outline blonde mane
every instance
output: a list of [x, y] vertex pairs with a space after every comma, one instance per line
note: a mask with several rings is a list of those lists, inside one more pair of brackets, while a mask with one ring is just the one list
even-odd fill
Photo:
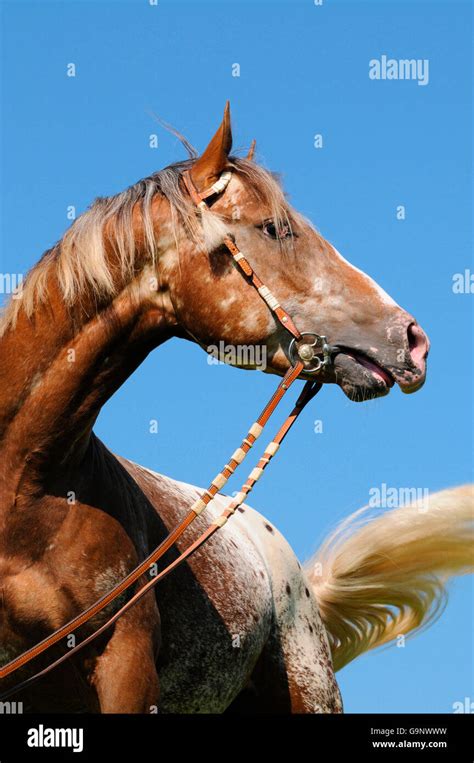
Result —
[[[45, 253], [28, 274], [19, 292], [6, 305], [0, 318], [0, 337], [9, 328], [14, 326], [21, 309], [30, 318], [33, 314], [36, 306], [48, 300], [47, 280], [54, 269], [65, 303], [70, 306], [88, 289], [99, 299], [117, 294], [117, 280], [112, 274], [104, 243], [104, 230], [107, 225], [107, 236], [113, 247], [121, 274], [124, 278], [131, 277], [135, 271], [137, 250], [133, 232], [133, 214], [136, 204], [140, 205], [147, 254], [152, 264], [156, 258], [156, 243], [151, 211], [152, 200], [158, 194], [166, 198], [170, 204], [171, 220], [177, 241], [176, 231], [180, 222], [188, 234], [201, 247], [211, 243], [203, 236], [193, 204], [184, 190], [180, 179], [183, 171], [192, 165], [193, 159], [176, 163], [139, 181], [114, 197], [97, 198], [87, 210], [74, 221], [61, 240]], [[272, 212], [272, 217], [279, 223], [287, 220], [289, 207], [276, 176], [255, 163], [242, 158], [231, 157], [228, 166], [247, 181], [249, 188]], [[216, 229], [219, 229], [219, 217], [213, 214]]]

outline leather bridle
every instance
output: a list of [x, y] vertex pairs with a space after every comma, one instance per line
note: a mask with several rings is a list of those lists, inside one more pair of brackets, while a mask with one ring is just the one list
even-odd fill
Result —
[[[239, 508], [260, 478], [303, 409], [322, 387], [322, 383], [316, 380], [307, 380], [291, 412], [265, 450], [256, 467], [251, 471], [241, 489], [220, 515], [216, 517], [201, 535], [162, 570], [155, 574], [150, 571], [183, 534], [189, 526], [206, 508], [223, 487], [253, 446], [271, 416], [286, 392], [301, 373], [316, 373], [332, 362], [331, 355], [337, 349], [327, 343], [326, 337], [312, 332], [300, 332], [287, 311], [283, 308], [267, 286], [263, 283], [247, 259], [230, 236], [226, 236], [223, 241], [237, 267], [246, 279], [258, 292], [278, 321], [292, 336], [288, 351], [291, 365], [263, 410], [227, 463], [202, 494], [192, 505], [184, 518], [146, 559], [138, 565], [120, 582], [88, 608], [44, 639], [0, 668], [0, 679], [5, 678], [28, 663], [39, 655], [89, 621], [126, 591], [144, 575], [148, 572], [151, 576], [116, 613], [78, 644], [40, 671], [0, 695], [0, 702], [21, 689], [25, 688], [71, 657], [109, 628], [159, 582], [194, 553], [216, 533]], [[203, 192], [197, 192], [189, 171], [184, 171], [183, 180], [189, 194], [199, 211], [207, 213], [209, 209], [206, 200], [223, 192], [231, 179], [231, 171], [224, 172], [216, 182]]]

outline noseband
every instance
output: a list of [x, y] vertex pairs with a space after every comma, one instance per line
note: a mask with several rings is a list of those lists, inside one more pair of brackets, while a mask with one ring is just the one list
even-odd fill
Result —
[[[215, 518], [203, 533], [172, 562], [155, 575], [150, 571], [183, 534], [188, 527], [206, 508], [223, 487], [246, 456], [262, 432], [265, 425], [288, 389], [301, 374], [316, 374], [332, 363], [332, 354], [338, 349], [328, 344], [326, 337], [312, 332], [300, 332], [289, 314], [280, 304], [268, 287], [261, 281], [248, 260], [230, 236], [226, 236], [223, 242], [231, 255], [234, 262], [245, 278], [258, 292], [282, 327], [286, 329], [292, 337], [288, 348], [288, 355], [291, 365], [267, 404], [223, 469], [214, 478], [205, 492], [195, 501], [182, 521], [168, 535], [157, 548], [119, 583], [87, 609], [19, 656], [0, 668], [0, 679], [7, 677], [83, 625], [128, 590], [144, 575], [148, 575], [148, 580], [102, 625], [57, 659], [42, 670], [0, 695], [0, 702], [19, 690], [27, 687], [83, 648], [111, 626], [161, 580], [189, 557], [226, 523], [244, 501], [277, 451], [292, 426], [308, 402], [318, 393], [322, 386], [321, 382], [314, 380], [307, 381], [293, 409], [265, 450], [256, 467], [251, 471], [241, 489], [221, 514]], [[188, 170], [182, 176], [188, 193], [200, 212], [208, 213], [206, 199], [224, 192], [231, 178], [231, 172], [225, 172], [210, 188], [198, 193]]]

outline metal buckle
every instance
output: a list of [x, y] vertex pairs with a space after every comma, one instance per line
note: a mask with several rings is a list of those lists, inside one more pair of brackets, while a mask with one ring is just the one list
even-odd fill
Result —
[[298, 360], [304, 363], [304, 371], [308, 373], [315, 373], [325, 366], [331, 364], [331, 348], [327, 341], [326, 336], [316, 334], [312, 332], [303, 332], [300, 339], [293, 338], [290, 343], [288, 353], [293, 366]]

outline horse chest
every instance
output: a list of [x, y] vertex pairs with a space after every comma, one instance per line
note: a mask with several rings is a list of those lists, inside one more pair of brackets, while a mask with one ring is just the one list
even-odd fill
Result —
[[24, 640], [25, 627], [31, 630], [38, 639], [60, 625], [69, 614], [70, 604], [65, 596], [58, 588], [56, 581], [45, 566], [37, 563], [22, 568], [20, 564], [16, 565], [16, 572], [13, 571], [14, 564], [10, 561], [1, 560], [0, 565], [0, 643], [4, 646], [0, 650], [0, 664], [4, 664], [29, 645]]

